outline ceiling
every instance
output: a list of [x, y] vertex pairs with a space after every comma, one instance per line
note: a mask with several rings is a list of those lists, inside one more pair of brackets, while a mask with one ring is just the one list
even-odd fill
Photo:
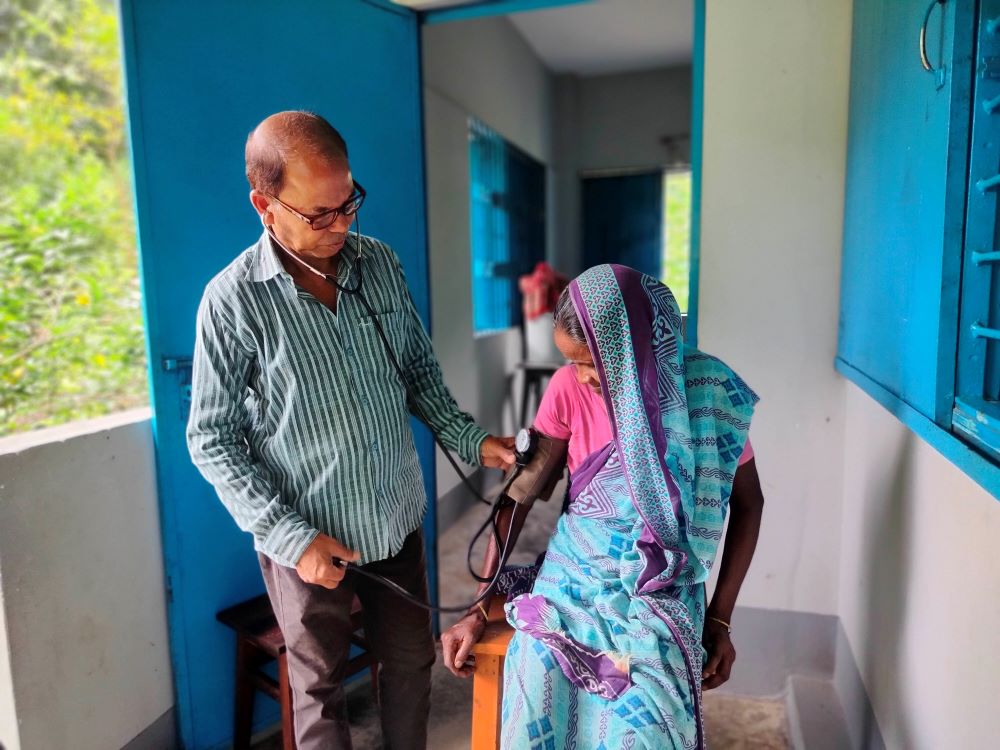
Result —
[[[692, 56], [693, 0], [593, 0], [579, 4], [572, 4], [552, 9], [518, 13], [507, 16], [546, 66], [555, 73], [574, 73], [578, 75], [597, 75], [689, 64]], [[469, 4], [461, 0], [395, 0], [401, 4], [423, 10]]]

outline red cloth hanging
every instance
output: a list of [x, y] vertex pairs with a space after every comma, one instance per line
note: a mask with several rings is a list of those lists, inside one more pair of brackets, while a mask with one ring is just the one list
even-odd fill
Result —
[[526, 321], [534, 320], [544, 314], [553, 312], [559, 296], [569, 283], [569, 279], [555, 270], [545, 261], [541, 261], [536, 266], [532, 273], [519, 277], [519, 288], [522, 294], [523, 313]]

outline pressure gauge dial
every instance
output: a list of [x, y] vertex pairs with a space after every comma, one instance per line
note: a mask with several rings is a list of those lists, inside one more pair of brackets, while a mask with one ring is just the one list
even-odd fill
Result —
[[515, 438], [515, 455], [516, 463], [522, 467], [527, 465], [530, 461], [537, 447], [538, 440], [536, 432], [530, 428], [523, 428], [517, 434]]

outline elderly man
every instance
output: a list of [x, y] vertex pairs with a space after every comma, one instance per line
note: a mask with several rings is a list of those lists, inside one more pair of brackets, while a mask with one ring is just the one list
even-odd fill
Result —
[[[426, 508], [421, 472], [408, 420], [409, 410], [426, 420], [442, 442], [470, 463], [503, 468], [513, 462], [511, 439], [488, 436], [452, 399], [410, 296], [398, 258], [379, 240], [347, 233], [365, 199], [365, 190], [353, 179], [343, 138], [326, 120], [312, 113], [292, 111], [269, 116], [248, 136], [245, 169], [251, 187], [250, 200], [266, 231], [207, 285], [198, 314], [191, 408], [187, 436], [192, 458], [241, 528], [252, 533], [268, 592], [286, 641], [298, 750], [351, 748], [341, 682], [349, 648], [351, 602], [356, 593], [363, 605], [366, 632], [381, 668], [382, 723], [386, 748], [425, 748], [431, 669], [435, 655], [428, 613], [334, 562], [355, 561], [425, 599], [427, 588], [421, 522]], [[389, 358], [387, 342], [403, 370], [405, 386]], [[352, 293], [359, 283], [368, 306]], [[381, 341], [373, 317], [380, 323], [387, 341]]]

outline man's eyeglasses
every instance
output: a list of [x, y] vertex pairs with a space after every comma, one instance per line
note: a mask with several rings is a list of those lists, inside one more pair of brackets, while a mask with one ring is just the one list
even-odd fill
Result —
[[353, 216], [361, 208], [366, 196], [366, 191], [359, 183], [353, 181], [354, 192], [350, 198], [339, 207], [311, 216], [304, 214], [283, 202], [277, 196], [267, 195], [267, 197], [276, 202], [292, 214], [315, 230], [321, 230], [329, 228], [337, 219], [340, 215]]

